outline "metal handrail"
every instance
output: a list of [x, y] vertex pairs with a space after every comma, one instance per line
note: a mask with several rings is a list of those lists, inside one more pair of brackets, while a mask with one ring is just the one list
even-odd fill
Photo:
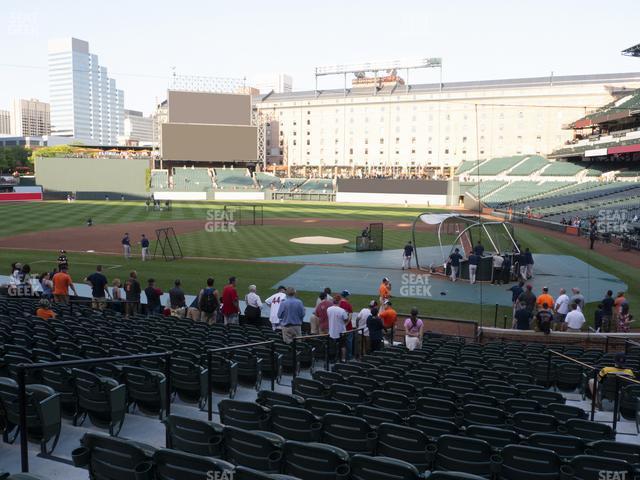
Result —
[[270, 353], [271, 361], [272, 376], [271, 381], [271, 391], [275, 390], [276, 367], [275, 354], [275, 340], [267, 340], [269, 341], [264, 341], [226, 347], [222, 347], [213, 349], [207, 349], [207, 412], [208, 420], [212, 422], [213, 416], [213, 397], [212, 374], [212, 357], [215, 353], [239, 350], [265, 345], [271, 345], [271, 351]]
[[592, 366], [566, 355], [551, 349], [548, 350], [547, 379], [551, 380], [550, 379], [551, 365], [551, 356], [555, 355], [577, 364], [592, 371], [593, 373], [593, 387], [591, 407], [590, 417], [591, 421], [594, 421], [595, 417], [596, 400], [598, 388], [598, 369]]
[[163, 357], [165, 360], [165, 387], [167, 399], [166, 412], [166, 416], [171, 415], [171, 363], [172, 351], [168, 352], [163, 352], [99, 358], [37, 363], [28, 364], [22, 363], [16, 365], [18, 380], [19, 421], [20, 435], [21, 469], [24, 474], [29, 472], [28, 446], [26, 400], [27, 400], [26, 389], [26, 371], [101, 364]]

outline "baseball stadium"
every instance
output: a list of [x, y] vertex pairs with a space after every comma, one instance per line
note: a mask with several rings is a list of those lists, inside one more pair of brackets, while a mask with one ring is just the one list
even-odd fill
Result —
[[[75, 145], [35, 149], [32, 175], [19, 170], [0, 176], [0, 420], [0, 479], [189, 480], [350, 480], [507, 480], [632, 479], [640, 469], [640, 330], [634, 316], [640, 295], [640, 73], [411, 85], [398, 72], [418, 68], [441, 68], [441, 59], [431, 58], [416, 64], [317, 68], [315, 91], [263, 94], [171, 86], [163, 103], [158, 147]], [[325, 90], [316, 85], [326, 75], [345, 76], [345, 89]], [[367, 127], [379, 119], [397, 126], [369, 136]], [[448, 121], [463, 126], [449, 131]]]

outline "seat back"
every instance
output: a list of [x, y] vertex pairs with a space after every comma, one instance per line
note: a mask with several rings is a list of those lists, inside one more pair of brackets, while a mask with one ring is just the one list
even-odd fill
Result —
[[371, 426], [376, 427], [383, 423], [404, 424], [404, 419], [399, 413], [374, 407], [367, 405], [358, 405], [355, 410], [356, 415], [366, 420]]
[[[601, 456], [589, 455], [578, 455], [571, 460], [569, 464], [573, 471], [575, 480], [599, 480], [603, 478], [618, 479], [634, 479], [634, 470], [628, 462], [620, 459]], [[607, 476], [603, 476], [601, 472], [606, 472]]]
[[341, 449], [333, 446], [317, 443], [305, 443], [293, 441], [286, 441], [284, 448], [284, 464], [283, 469], [284, 473], [307, 480], [348, 480], [350, 472], [348, 453]]
[[521, 411], [514, 414], [512, 418], [515, 430], [524, 435], [540, 432], [545, 433], [553, 433], [557, 432], [558, 422], [555, 417], [545, 414]]
[[512, 430], [490, 426], [480, 425], [472, 425], [466, 428], [466, 435], [473, 438], [484, 440], [495, 450], [499, 450], [509, 444], [520, 443], [520, 438], [518, 434]]
[[212, 473], [227, 473], [229, 477], [233, 475], [234, 466], [226, 461], [221, 460], [168, 449], [160, 449], [153, 454], [153, 462], [155, 465], [155, 480], [172, 480], [176, 479], [185, 480], [200, 480], [210, 477]]
[[283, 437], [274, 433], [257, 430], [251, 431], [241, 429], [229, 426], [223, 428], [224, 446], [224, 453], [225, 459], [235, 464], [262, 471], [267, 472], [275, 473], [280, 471], [283, 456], [282, 451], [285, 441]]
[[267, 390], [260, 390], [258, 394], [256, 402], [265, 407], [270, 408], [276, 405], [282, 405], [301, 408], [304, 404], [304, 399], [298, 395], [293, 395]]
[[405, 394], [379, 390], [375, 390], [371, 396], [371, 406], [387, 410], [393, 411], [399, 414], [403, 417], [407, 417], [412, 410], [412, 406], [409, 398]]
[[553, 403], [547, 404], [545, 411], [549, 414], [552, 415], [561, 422], [565, 422], [571, 418], [584, 419], [588, 418], [586, 412], [582, 408], [575, 406]]
[[305, 400], [304, 407], [318, 417], [322, 417], [329, 413], [335, 413], [345, 415], [353, 413], [352, 409], [344, 403], [330, 400], [310, 398]]
[[171, 415], [163, 421], [167, 432], [167, 448], [181, 451], [198, 455], [211, 456], [215, 457], [222, 455], [222, 426], [217, 424], [182, 416], [175, 415]]
[[570, 458], [577, 455], [583, 454], [585, 450], [585, 442], [581, 439], [575, 436], [563, 434], [533, 433], [535, 434], [530, 435], [526, 443], [531, 446], [554, 451], [559, 456], [562, 458]]
[[559, 479], [561, 463], [560, 458], [553, 451], [545, 449], [520, 445], [508, 445], [502, 449], [500, 456], [502, 460], [499, 474], [501, 479], [510, 480], [520, 480], [524, 478], [534, 480], [554, 480]]
[[410, 427], [388, 423], [381, 423], [378, 428], [378, 439], [377, 454], [383, 456], [399, 459], [410, 463], [420, 470], [425, 470], [429, 467], [430, 463], [427, 456], [429, 441], [428, 437], [420, 430]]
[[451, 435], [442, 435], [437, 442], [437, 450], [434, 463], [434, 469], [469, 473], [482, 476], [488, 476], [491, 471], [491, 465], [490, 461], [491, 453], [491, 447], [486, 441], [478, 439]]
[[485, 406], [481, 405], [468, 404], [463, 406], [464, 420], [465, 425], [485, 425], [499, 427], [505, 424], [507, 419], [504, 410], [499, 408]]
[[576, 419], [569, 419], [565, 424], [566, 427], [569, 434], [579, 437], [586, 441], [609, 440], [615, 440], [615, 433], [611, 426], [597, 422], [592, 422], [588, 420]]
[[588, 453], [597, 456], [615, 458], [627, 461], [628, 462], [633, 465], [640, 464], [640, 445], [629, 443], [618, 442], [610, 440], [600, 440], [590, 444], [588, 448]]
[[220, 416], [220, 421], [226, 426], [233, 426], [249, 430], [264, 430], [269, 428], [269, 412], [265, 407], [253, 402], [247, 402], [228, 399], [223, 399], [218, 405]]
[[283, 406], [285, 405], [276, 405], [271, 410], [271, 431], [282, 436], [287, 439], [304, 442], [316, 442], [320, 441], [322, 432], [322, 423], [310, 412], [302, 408]]
[[322, 442], [336, 446], [345, 450], [350, 454], [361, 453], [371, 454], [375, 451], [377, 440], [377, 435], [367, 421], [360, 417], [336, 414], [331, 413], [324, 416], [322, 423]]
[[351, 406], [368, 403], [369, 399], [364, 389], [356, 386], [344, 384], [332, 384], [330, 388], [330, 397], [332, 400], [339, 401]]
[[309, 379], [301, 377], [297, 377], [292, 380], [292, 393], [300, 396], [305, 399], [310, 398], [327, 399], [330, 393], [323, 383], [317, 380]]
[[440, 436], [446, 434], [458, 434], [458, 427], [454, 422], [447, 420], [433, 417], [429, 417], [418, 415], [411, 415], [407, 420], [407, 425], [422, 431], [429, 438], [433, 440], [437, 439]]
[[409, 463], [396, 459], [384, 457], [373, 457], [359, 454], [352, 457], [350, 464], [351, 468], [351, 480], [418, 480], [422, 478], [419, 473], [417, 468]]

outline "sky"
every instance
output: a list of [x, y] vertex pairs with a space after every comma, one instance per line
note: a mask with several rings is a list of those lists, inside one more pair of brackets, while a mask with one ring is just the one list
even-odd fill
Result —
[[[640, 58], [623, 57], [619, 51], [640, 42], [637, 26], [640, 15], [638, 0], [618, 0], [614, 6], [601, 1], [547, 0], [496, 1], [492, 0], [408, 0], [397, 2], [372, 0], [272, 1], [166, 0], [84, 0], [3, 0], [0, 32], [0, 109], [8, 108], [12, 97], [48, 99], [47, 64], [47, 43], [50, 38], [75, 37], [88, 41], [91, 50], [125, 93], [125, 108], [151, 113], [157, 100], [164, 99], [170, 74], [246, 78], [249, 85], [259, 83], [271, 74], [286, 73], [293, 77], [293, 90], [314, 89], [314, 67], [400, 59], [443, 58], [443, 82], [542, 76], [640, 71]], [[410, 83], [437, 83], [439, 74], [434, 68], [411, 73]], [[321, 77], [319, 88], [342, 87], [342, 77]]]

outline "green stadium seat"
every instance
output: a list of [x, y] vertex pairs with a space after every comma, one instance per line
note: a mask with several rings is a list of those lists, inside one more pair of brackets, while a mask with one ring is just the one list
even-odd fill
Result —
[[223, 431], [224, 439], [224, 458], [228, 461], [234, 464], [270, 473], [277, 473], [281, 470], [283, 455], [282, 450], [286, 440], [281, 436], [275, 433], [257, 430], [250, 431], [229, 426], [225, 426]]
[[110, 435], [117, 436], [124, 422], [127, 407], [126, 386], [111, 378], [100, 377], [88, 371], [79, 369], [73, 369], [73, 374], [79, 410], [73, 420], [73, 425], [82, 425], [87, 415], [92, 423], [98, 427], [108, 429]]
[[219, 457], [223, 456], [222, 439], [223, 426], [210, 422], [172, 414], [163, 420], [165, 426], [167, 447], [172, 449], [194, 454], [215, 457]]
[[353, 456], [350, 463], [351, 469], [351, 480], [419, 480], [423, 478], [417, 468], [411, 464], [401, 460], [385, 457], [373, 457], [359, 454]]

